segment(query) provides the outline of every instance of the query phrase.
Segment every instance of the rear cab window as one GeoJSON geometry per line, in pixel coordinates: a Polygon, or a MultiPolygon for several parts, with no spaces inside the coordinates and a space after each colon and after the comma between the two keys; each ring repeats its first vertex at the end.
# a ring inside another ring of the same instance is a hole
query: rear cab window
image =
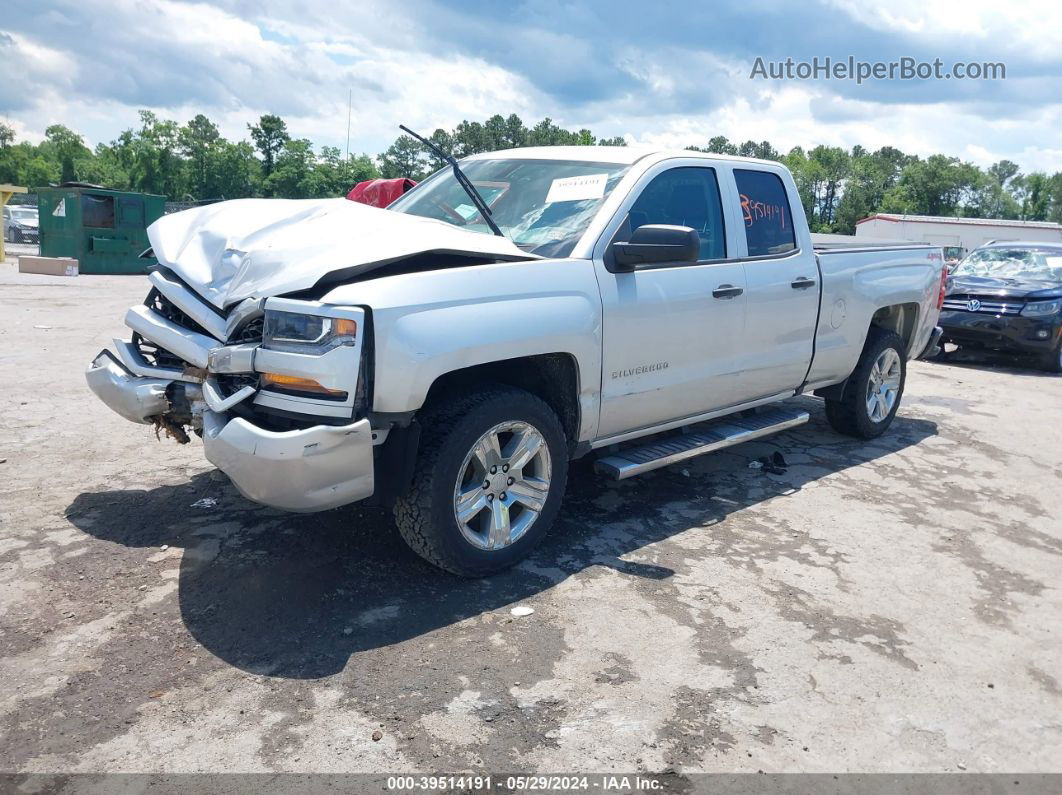
{"type": "Polygon", "coordinates": [[[749,257],[779,256],[797,249],[790,205],[784,183],[775,173],[748,169],[735,169],[734,174],[739,195],[742,220],[745,233],[749,257]]]}

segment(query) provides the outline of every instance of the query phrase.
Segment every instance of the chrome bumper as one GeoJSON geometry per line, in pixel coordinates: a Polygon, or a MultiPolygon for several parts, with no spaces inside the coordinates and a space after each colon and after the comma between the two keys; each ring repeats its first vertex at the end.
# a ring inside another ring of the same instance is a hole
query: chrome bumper
{"type": "MultiPolygon", "coordinates": [[[[161,269],[149,275],[161,306],[151,301],[128,310],[125,323],[142,338],[176,357],[184,366],[160,365],[145,358],[135,344],[115,339],[116,355],[104,349],[87,368],[86,377],[91,390],[116,413],[134,422],[155,425],[178,434],[178,441],[186,441],[185,425],[202,433],[206,458],[229,476],[240,492],[251,500],[282,509],[301,512],[325,510],[372,496],[374,489],[373,434],[367,419],[344,425],[319,425],[286,432],[272,432],[232,413],[244,400],[261,409],[307,415],[309,422],[333,421],[350,423],[358,393],[363,335],[359,333],[355,343],[312,354],[261,348],[257,342],[228,342],[243,322],[264,310],[265,299],[247,299],[222,318],[206,301],[161,269]],[[313,379],[327,388],[348,393],[344,401],[295,396],[247,385],[227,395],[218,379],[227,374],[252,374],[272,372],[313,379]],[[174,320],[162,299],[196,322],[196,329],[187,328],[174,320]]],[[[268,307],[356,320],[358,329],[365,328],[363,309],[270,297],[268,307]]]]}
{"type": "Polygon", "coordinates": [[[108,351],[104,350],[99,353],[86,370],[86,377],[89,387],[107,406],[126,419],[138,423],[150,423],[149,417],[165,414],[169,409],[169,403],[166,397],[166,388],[173,380],[147,377],[136,377],[108,351]]]}
{"type": "Polygon", "coordinates": [[[330,509],[371,496],[374,490],[374,474],[372,433],[368,419],[343,426],[319,426],[287,432],[273,432],[262,429],[241,418],[228,419],[223,415],[207,410],[203,416],[203,439],[206,458],[228,475],[241,493],[251,500],[288,511],[310,512],[330,509]]]}

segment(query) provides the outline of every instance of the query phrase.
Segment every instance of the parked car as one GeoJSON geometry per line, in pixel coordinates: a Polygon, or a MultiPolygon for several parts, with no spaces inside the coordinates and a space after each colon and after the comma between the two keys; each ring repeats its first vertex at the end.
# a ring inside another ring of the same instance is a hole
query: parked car
{"type": "Polygon", "coordinates": [[[965,349],[987,349],[1033,358],[1049,371],[1062,372],[1062,244],[1005,241],[990,243],[974,251],[960,263],[951,277],[940,320],[944,340],[965,349]]]}
{"type": "Polygon", "coordinates": [[[839,432],[869,440],[890,426],[903,396],[907,361],[933,347],[945,273],[941,248],[927,245],[815,251],[792,174],[777,162],[696,153],[601,147],[550,147],[477,154],[435,174],[384,210],[344,200],[238,200],[160,218],[148,231],[158,262],[145,303],[128,310],[132,338],[98,354],[86,371],[90,388],[117,413],[188,441],[189,429],[202,436],[206,456],[252,500],[294,511],[320,511],[364,499],[392,505],[400,533],[415,551],[443,569],[469,576],[490,574],[521,560],[550,528],[559,510],[571,459],[593,454],[602,473],[621,479],[804,423],[808,412],[779,402],[811,391],[825,398],[826,418],[839,432]]]}
{"type": "Polygon", "coordinates": [[[38,211],[36,207],[12,205],[6,205],[3,209],[3,230],[4,240],[11,243],[39,243],[39,226],[38,211]]]}
{"type": "Polygon", "coordinates": [[[950,271],[954,270],[967,252],[962,246],[945,246],[943,250],[946,265],[950,271]]]}

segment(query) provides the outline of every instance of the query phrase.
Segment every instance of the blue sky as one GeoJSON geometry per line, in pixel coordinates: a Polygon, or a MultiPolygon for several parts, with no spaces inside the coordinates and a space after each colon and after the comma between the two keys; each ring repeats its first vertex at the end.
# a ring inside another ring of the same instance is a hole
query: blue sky
{"type": "Polygon", "coordinates": [[[996,0],[939,3],[926,0],[891,0],[887,5],[844,0],[795,4],[763,0],[713,8],[703,0],[645,3],[539,0],[503,3],[470,0],[455,5],[427,0],[343,3],[290,0],[38,0],[11,5],[0,18],[0,47],[6,79],[0,82],[0,118],[32,141],[51,123],[61,122],[80,130],[91,143],[109,140],[134,123],[140,107],[183,121],[203,111],[231,137],[244,137],[247,123],[266,111],[284,115],[293,134],[324,144],[345,145],[348,90],[353,96],[351,149],[377,153],[393,139],[399,122],[427,131],[496,113],[517,113],[530,123],[548,115],[565,127],[588,127],[601,136],[623,135],[631,142],[686,147],[721,133],[735,140],[768,139],[784,151],[795,145],[892,146],[920,154],[942,152],[984,165],[1006,156],[1026,169],[1062,170],[1062,3],[1001,4],[996,0]],[[869,61],[900,59],[1004,62],[1006,81],[764,81],[748,79],[756,56],[776,60],[850,56],[869,61]]]}

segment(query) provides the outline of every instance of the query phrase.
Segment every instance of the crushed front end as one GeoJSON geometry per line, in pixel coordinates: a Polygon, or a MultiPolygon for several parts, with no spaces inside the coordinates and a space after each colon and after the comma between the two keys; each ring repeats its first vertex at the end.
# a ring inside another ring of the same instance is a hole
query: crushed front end
{"type": "Polygon", "coordinates": [[[360,308],[284,298],[248,298],[222,311],[211,305],[169,271],[161,267],[149,275],[152,287],[144,305],[131,307],[124,320],[132,332],[130,340],[114,340],[115,351],[101,350],[85,373],[90,387],[113,411],[134,422],[154,425],[158,436],[164,434],[186,444],[193,433],[202,437],[206,458],[226,473],[245,497],[289,511],[320,511],[366,498],[374,493],[373,435],[367,415],[368,369],[366,362],[367,313],[360,308]]]}

